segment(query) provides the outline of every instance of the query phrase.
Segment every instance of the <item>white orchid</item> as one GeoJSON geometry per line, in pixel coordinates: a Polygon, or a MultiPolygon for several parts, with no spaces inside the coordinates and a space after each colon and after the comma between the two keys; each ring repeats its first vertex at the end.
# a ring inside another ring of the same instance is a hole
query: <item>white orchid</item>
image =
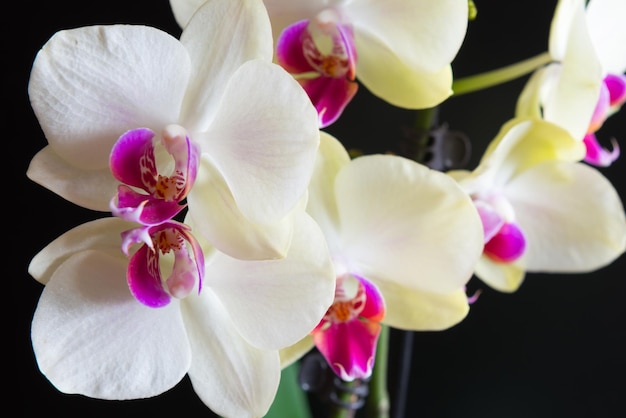
{"type": "Polygon", "coordinates": [[[468,314],[469,306],[464,287],[471,277],[476,263],[482,252],[483,239],[481,222],[471,200],[457,184],[446,175],[399,156],[385,155],[362,156],[351,160],[345,148],[332,136],[322,133],[322,140],[315,173],[309,189],[310,197],[307,210],[321,227],[328,242],[337,278],[335,300],[324,319],[308,338],[282,352],[285,365],[294,361],[315,344],[325,356],[333,369],[344,380],[368,377],[371,372],[376,344],[381,322],[398,329],[411,330],[442,330],[457,324],[468,314]]]}
{"type": "MultiPolygon", "coordinates": [[[[278,62],[299,78],[319,111],[321,127],[334,123],[356,92],[355,77],[374,94],[395,106],[417,109],[435,106],[451,95],[452,73],[450,65],[464,40],[468,18],[468,0],[393,0],[383,1],[361,0],[344,1],[306,0],[265,0],[272,24],[278,62]]],[[[205,0],[169,0],[177,23],[184,27],[196,9],[205,0]]]]}
{"type": "Polygon", "coordinates": [[[116,216],[81,225],[53,241],[32,260],[28,272],[45,286],[33,319],[32,341],[39,368],[60,391],[105,399],[131,399],[155,396],[173,387],[188,373],[200,398],[220,416],[259,417],[268,412],[280,380],[279,350],[300,340],[316,326],[332,301],[335,281],[327,246],[317,224],[304,212],[308,187],[319,142],[316,111],[299,85],[279,66],[272,63],[271,27],[262,2],[215,0],[200,8],[183,32],[180,41],[159,30],[143,26],[118,25],[86,27],[58,32],[47,42],[34,60],[29,87],[30,101],[49,144],[33,158],[27,176],[70,201],[90,209],[112,212],[116,216]],[[183,223],[174,219],[185,207],[188,211],[183,223]]]}
{"type": "MultiPolygon", "coordinates": [[[[89,222],[71,230],[52,242],[33,259],[29,267],[29,273],[45,286],[33,318],[32,341],[37,362],[42,373],[63,393],[77,393],[96,398],[122,400],[156,396],[174,387],[187,373],[200,399],[215,412],[226,417],[259,417],[264,415],[273,401],[280,377],[279,349],[300,339],[314,328],[332,301],[334,286],[331,263],[325,247],[314,244],[324,239],[319,228],[305,213],[299,213],[289,254],[282,260],[241,261],[214,250],[204,241],[203,248],[207,258],[202,290],[199,294],[192,293],[182,299],[174,298],[165,307],[153,308],[137,302],[128,290],[126,268],[129,262],[120,249],[120,234],[133,225],[118,218],[107,218],[89,222]]],[[[173,264],[166,259],[162,263],[161,269],[171,269],[173,264]]]]}
{"type": "Polygon", "coordinates": [[[574,138],[584,141],[587,147],[585,161],[598,166],[609,166],[619,155],[618,143],[613,139],[613,151],[604,150],[599,144],[594,133],[602,126],[605,119],[615,112],[626,100],[626,25],[626,3],[620,0],[590,0],[586,6],[584,0],[559,0],[550,28],[549,51],[554,62],[536,71],[530,78],[518,100],[516,116],[539,116],[568,130],[574,138]]]}
{"type": "Polygon", "coordinates": [[[609,264],[626,250],[626,221],[621,200],[611,183],[596,169],[580,161],[585,153],[584,143],[573,139],[567,131],[552,123],[538,119],[522,119],[508,121],[487,149],[479,164],[473,171],[457,170],[448,172],[473,199],[483,222],[485,241],[484,253],[476,267],[476,276],[496,290],[513,293],[520,286],[527,272],[561,273],[574,272],[589,272],[609,264]]]}
{"type": "Polygon", "coordinates": [[[123,25],[86,27],[58,32],[47,42],[35,59],[29,85],[29,94],[32,106],[49,143],[32,161],[28,171],[30,178],[74,203],[90,209],[108,211],[111,198],[116,194],[119,182],[109,170],[109,155],[118,137],[131,130],[150,129],[158,139],[166,139],[165,129],[173,125],[199,147],[199,170],[210,175],[212,180],[199,192],[192,187],[187,196],[190,214],[196,221],[201,234],[222,251],[240,258],[275,258],[284,256],[289,246],[291,223],[282,221],[303,197],[310,177],[319,140],[316,111],[298,84],[281,68],[272,62],[271,29],[264,6],[253,0],[237,1],[215,0],[201,8],[183,32],[180,41],[166,33],[151,27],[123,25]]]}

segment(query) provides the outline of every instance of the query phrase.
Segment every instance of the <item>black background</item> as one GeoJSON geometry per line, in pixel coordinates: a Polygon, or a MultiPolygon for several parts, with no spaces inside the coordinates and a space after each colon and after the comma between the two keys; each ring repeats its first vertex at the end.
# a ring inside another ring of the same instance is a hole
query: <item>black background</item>
{"type": "MultiPolygon", "coordinates": [[[[484,291],[463,322],[447,331],[415,333],[406,417],[481,417],[485,418],[550,417],[617,417],[623,414],[626,368],[626,304],[625,257],[592,274],[568,275],[530,274],[518,292],[507,295],[490,290],[473,278],[469,288],[484,291]]],[[[120,402],[104,401],[59,393],[37,369],[30,342],[30,322],[43,286],[27,275],[28,261],[46,244],[70,228],[101,215],[78,208],[27,179],[25,173],[31,157],[47,144],[29,105],[26,91],[30,68],[37,50],[58,30],[94,24],[125,23],[153,25],[176,36],[180,33],[166,0],[109,0],[102,2],[59,0],[40,2],[20,2],[3,25],[3,82],[5,142],[5,155],[10,161],[9,185],[16,188],[4,200],[7,205],[5,246],[10,252],[6,262],[11,289],[4,299],[10,308],[4,320],[14,326],[15,358],[4,358],[11,392],[5,408],[11,408],[10,416],[30,417],[42,411],[53,416],[101,417],[129,413],[165,417],[174,412],[188,416],[212,416],[195,395],[187,378],[170,391],[153,399],[120,402]]],[[[469,24],[466,40],[453,66],[457,78],[516,62],[546,50],[550,20],[556,1],[536,0],[521,1],[477,0],[478,18],[469,24]]],[[[473,151],[468,168],[474,166],[487,142],[494,137],[501,125],[513,115],[515,100],[525,81],[525,77],[497,87],[450,99],[440,107],[440,120],[465,133],[472,139],[473,151]]],[[[413,112],[393,108],[372,97],[362,86],[355,101],[349,105],[341,119],[328,129],[348,146],[357,146],[369,152],[385,151],[402,138],[403,127],[412,124],[413,112]]],[[[601,140],[626,137],[624,112],[612,117],[600,132],[601,140]]],[[[624,199],[626,192],[623,176],[625,164],[622,157],[610,168],[602,169],[624,199]]],[[[396,357],[391,357],[392,379],[396,377],[396,357]]],[[[392,343],[398,343],[394,333],[392,343]]]]}

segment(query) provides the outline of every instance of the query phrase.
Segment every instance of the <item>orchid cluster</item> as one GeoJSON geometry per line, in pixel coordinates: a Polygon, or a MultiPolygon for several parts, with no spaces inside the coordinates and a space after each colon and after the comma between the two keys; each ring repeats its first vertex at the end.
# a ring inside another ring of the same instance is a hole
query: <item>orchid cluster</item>
{"type": "Polygon", "coordinates": [[[172,15],[183,31],[179,38],[152,27],[133,25],[88,26],[57,32],[42,46],[33,64],[27,93],[48,145],[32,158],[27,177],[72,203],[100,213],[99,218],[69,230],[33,256],[28,272],[44,286],[32,323],[32,343],[40,371],[62,392],[115,401],[159,396],[188,376],[196,393],[212,412],[225,417],[266,417],[280,389],[281,374],[313,351],[319,352],[336,377],[346,383],[367,382],[386,361],[386,330],[438,331],[462,324],[476,298],[465,290],[473,277],[499,292],[515,292],[529,273],[591,272],[611,263],[626,251],[626,217],[620,196],[599,169],[620,158],[618,141],[608,150],[596,133],[626,100],[626,4],[621,0],[559,0],[551,23],[548,52],[523,63],[474,78],[454,80],[451,64],[462,46],[474,5],[468,0],[321,1],[317,0],[170,0],[172,15]],[[505,121],[475,168],[432,169],[422,157],[387,153],[356,155],[325,129],[335,123],[363,87],[391,106],[427,114],[449,98],[530,74],[509,121],[505,121]]]}

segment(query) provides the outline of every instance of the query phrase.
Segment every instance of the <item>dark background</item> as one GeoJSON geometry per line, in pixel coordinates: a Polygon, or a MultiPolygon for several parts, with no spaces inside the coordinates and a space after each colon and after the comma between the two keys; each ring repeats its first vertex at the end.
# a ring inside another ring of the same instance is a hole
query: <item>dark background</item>
{"type": "MultiPolygon", "coordinates": [[[[626,304],[625,257],[592,274],[568,275],[529,274],[521,289],[512,295],[492,291],[473,278],[469,288],[484,291],[463,322],[447,331],[415,333],[406,411],[406,417],[476,418],[623,417],[626,368],[626,304]]],[[[165,417],[174,412],[188,416],[212,416],[199,400],[186,379],[167,393],[152,399],[121,402],[104,401],[59,393],[37,369],[30,342],[30,322],[43,287],[27,274],[28,261],[46,244],[70,228],[101,215],[76,207],[24,177],[30,158],[47,143],[29,106],[27,91],[29,71],[37,50],[58,30],[94,24],[125,23],[153,25],[176,36],[180,33],[166,0],[108,0],[104,2],[52,1],[20,2],[3,25],[3,81],[5,136],[11,167],[9,178],[17,198],[8,197],[7,239],[10,293],[5,295],[10,307],[5,321],[14,325],[13,340],[16,358],[5,358],[11,392],[6,407],[11,406],[11,416],[30,417],[43,410],[52,416],[78,416],[101,417],[129,413],[165,417]],[[17,212],[16,230],[12,224],[13,212],[17,212]]],[[[556,1],[536,0],[523,1],[477,0],[478,18],[469,24],[466,40],[453,66],[457,78],[516,62],[546,50],[550,20],[556,1]]],[[[469,135],[474,150],[468,168],[473,168],[488,141],[513,114],[516,97],[525,82],[524,78],[480,92],[453,98],[440,107],[440,121],[469,135]]],[[[349,146],[358,146],[369,152],[388,150],[403,138],[404,128],[412,124],[413,112],[393,108],[372,97],[362,86],[355,101],[349,105],[343,117],[328,130],[349,146]]],[[[601,140],[626,137],[624,112],[612,117],[600,132],[601,140]]],[[[623,158],[603,171],[624,199],[626,192],[623,176],[625,165],[623,158]]],[[[397,378],[397,357],[391,357],[391,379],[397,378]]],[[[392,334],[394,356],[398,356],[398,334],[392,334]]],[[[395,390],[395,379],[388,385],[395,390]]]]}

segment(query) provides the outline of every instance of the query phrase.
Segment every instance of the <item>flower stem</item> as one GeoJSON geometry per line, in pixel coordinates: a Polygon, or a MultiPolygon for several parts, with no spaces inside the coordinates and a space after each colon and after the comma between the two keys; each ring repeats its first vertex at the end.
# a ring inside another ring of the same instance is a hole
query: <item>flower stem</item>
{"type": "Polygon", "coordinates": [[[507,82],[527,74],[552,61],[551,55],[547,51],[538,55],[504,67],[475,75],[458,79],[453,82],[452,89],[455,96],[480,90],[507,82]]]}
{"type": "Polygon", "coordinates": [[[388,356],[389,350],[389,327],[383,324],[381,330],[378,341],[375,361],[371,380],[370,381],[370,391],[366,402],[367,418],[388,418],[390,404],[387,389],[388,356]]]}

